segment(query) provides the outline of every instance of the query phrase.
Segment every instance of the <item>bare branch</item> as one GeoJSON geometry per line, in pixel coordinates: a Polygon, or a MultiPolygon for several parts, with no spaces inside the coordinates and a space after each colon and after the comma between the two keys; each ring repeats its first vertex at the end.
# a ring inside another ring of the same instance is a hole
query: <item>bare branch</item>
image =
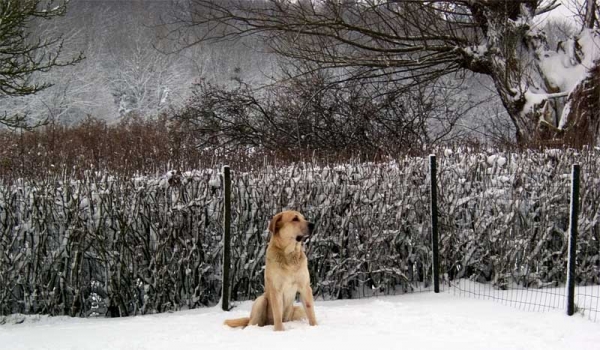
{"type": "MultiPolygon", "coordinates": [[[[44,73],[56,67],[62,67],[75,64],[84,58],[82,53],[65,60],[62,59],[63,45],[63,40],[61,36],[42,38],[32,38],[29,32],[29,27],[35,25],[36,21],[47,20],[64,15],[69,1],[42,0],[4,1],[0,7],[0,97],[32,95],[52,85],[48,82],[34,83],[31,78],[34,73],[44,73]]],[[[14,125],[16,121],[19,125],[23,120],[24,116],[5,117],[0,119],[0,124],[14,125]]]]}

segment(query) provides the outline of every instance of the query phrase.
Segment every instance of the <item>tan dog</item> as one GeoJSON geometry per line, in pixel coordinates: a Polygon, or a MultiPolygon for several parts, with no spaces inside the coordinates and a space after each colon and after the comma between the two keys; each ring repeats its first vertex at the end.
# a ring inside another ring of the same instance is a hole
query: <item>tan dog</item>
{"type": "Polygon", "coordinates": [[[269,225],[270,238],[266,254],[265,281],[265,293],[254,301],[250,317],[226,320],[225,324],[231,327],[244,327],[250,325],[274,325],[274,331],[284,331],[283,322],[303,319],[307,318],[311,326],[317,325],[314,309],[314,303],[307,264],[307,258],[303,249],[303,242],[309,237],[312,232],[314,225],[306,220],[303,215],[295,211],[285,211],[274,216],[269,225]],[[293,305],[298,292],[304,308],[293,305]]]}

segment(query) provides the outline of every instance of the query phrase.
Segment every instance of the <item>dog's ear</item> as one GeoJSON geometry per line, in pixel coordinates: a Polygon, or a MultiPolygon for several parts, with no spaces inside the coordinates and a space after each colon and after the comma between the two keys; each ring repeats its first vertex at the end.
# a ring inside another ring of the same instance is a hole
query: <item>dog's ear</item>
{"type": "Polygon", "coordinates": [[[283,215],[280,213],[273,217],[270,223],[268,228],[269,230],[269,238],[276,233],[278,229],[283,215]]]}

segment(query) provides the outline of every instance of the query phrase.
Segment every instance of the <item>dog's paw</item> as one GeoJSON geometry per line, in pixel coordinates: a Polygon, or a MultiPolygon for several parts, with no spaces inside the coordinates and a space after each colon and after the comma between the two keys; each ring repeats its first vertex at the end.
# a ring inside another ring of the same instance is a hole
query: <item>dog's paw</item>
{"type": "Polygon", "coordinates": [[[286,329],[282,326],[284,325],[275,325],[274,327],[274,331],[283,331],[286,329]]]}

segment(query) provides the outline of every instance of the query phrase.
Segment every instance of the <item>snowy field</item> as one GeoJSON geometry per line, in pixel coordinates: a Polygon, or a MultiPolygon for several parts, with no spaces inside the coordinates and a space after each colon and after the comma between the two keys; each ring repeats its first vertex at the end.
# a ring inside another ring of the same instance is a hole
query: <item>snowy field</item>
{"type": "Polygon", "coordinates": [[[528,349],[600,349],[600,324],[592,322],[580,316],[568,317],[562,311],[528,312],[491,301],[460,297],[448,292],[437,294],[426,292],[406,295],[342,301],[317,301],[316,308],[319,326],[311,327],[305,322],[286,323],[286,332],[276,333],[269,327],[259,328],[231,329],[221,325],[226,318],[247,316],[251,303],[243,303],[227,314],[217,307],[164,314],[117,319],[28,318],[21,324],[7,324],[0,327],[0,350],[34,349],[73,350],[112,349],[203,349],[444,349],[528,349]]]}

